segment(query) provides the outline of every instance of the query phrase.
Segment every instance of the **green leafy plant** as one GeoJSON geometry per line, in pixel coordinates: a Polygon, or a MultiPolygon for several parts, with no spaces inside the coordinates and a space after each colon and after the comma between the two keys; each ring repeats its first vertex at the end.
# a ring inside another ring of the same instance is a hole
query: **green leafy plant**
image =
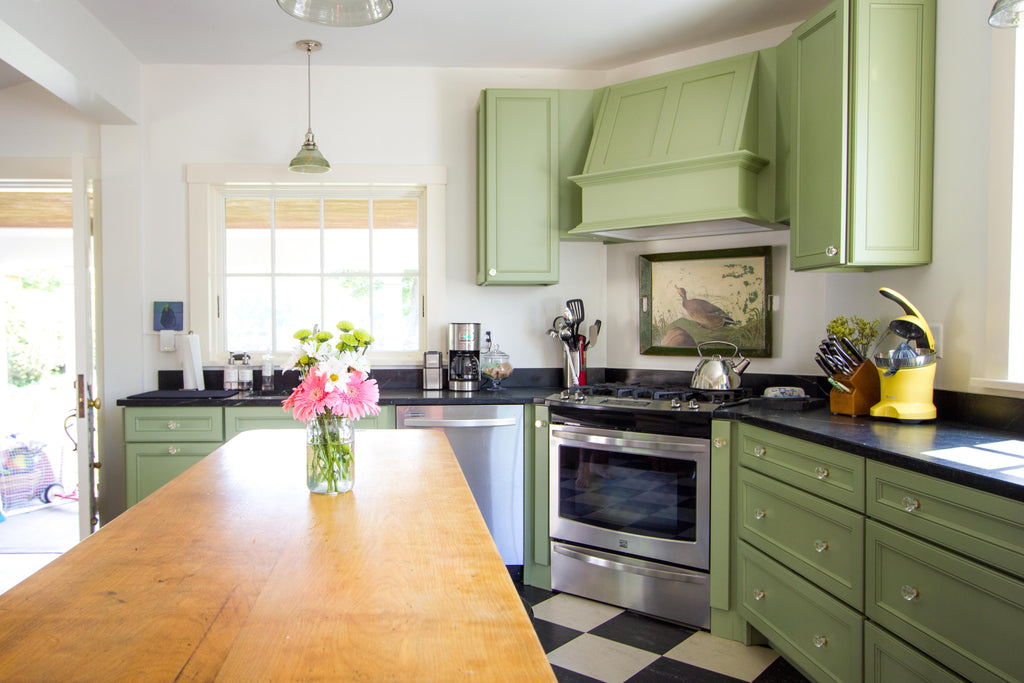
{"type": "Polygon", "coordinates": [[[858,316],[838,316],[830,321],[826,326],[827,334],[848,338],[865,356],[868,349],[878,336],[879,318],[869,321],[858,316]]]}

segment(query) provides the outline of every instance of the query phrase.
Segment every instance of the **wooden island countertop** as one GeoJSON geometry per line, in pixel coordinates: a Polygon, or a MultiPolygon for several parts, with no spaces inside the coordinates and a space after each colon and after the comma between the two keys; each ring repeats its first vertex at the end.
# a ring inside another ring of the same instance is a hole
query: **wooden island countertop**
{"type": "Polygon", "coordinates": [[[370,430],[357,432],[355,491],[334,497],[309,494],[304,483],[304,432],[300,430],[246,431],[0,597],[0,680],[375,681],[555,681],[551,668],[444,434],[430,430],[370,430]]]}

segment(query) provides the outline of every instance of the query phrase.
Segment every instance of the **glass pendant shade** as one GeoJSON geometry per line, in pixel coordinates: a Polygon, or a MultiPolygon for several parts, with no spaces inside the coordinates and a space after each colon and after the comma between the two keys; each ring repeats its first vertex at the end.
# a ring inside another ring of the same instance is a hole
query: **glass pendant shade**
{"type": "Polygon", "coordinates": [[[317,148],[312,131],[308,129],[304,143],[296,155],[289,164],[289,170],[294,172],[303,173],[324,173],[330,171],[330,166],[328,162],[317,148]]]}
{"type": "Polygon", "coordinates": [[[381,21],[389,16],[393,9],[392,0],[277,0],[279,6],[287,13],[299,19],[313,23],[329,26],[346,27],[364,26],[381,21]]]}
{"type": "Polygon", "coordinates": [[[1024,0],[997,0],[990,15],[988,22],[992,27],[1001,28],[1015,28],[1019,25],[1022,13],[1024,13],[1024,0]]]}

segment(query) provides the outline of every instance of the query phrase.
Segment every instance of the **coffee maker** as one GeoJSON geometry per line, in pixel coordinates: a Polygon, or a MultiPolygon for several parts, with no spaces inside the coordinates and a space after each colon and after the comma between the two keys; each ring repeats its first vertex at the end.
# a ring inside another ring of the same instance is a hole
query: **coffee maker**
{"type": "Polygon", "coordinates": [[[448,323],[448,388],[453,391],[478,391],[480,384],[480,323],[448,323]]]}

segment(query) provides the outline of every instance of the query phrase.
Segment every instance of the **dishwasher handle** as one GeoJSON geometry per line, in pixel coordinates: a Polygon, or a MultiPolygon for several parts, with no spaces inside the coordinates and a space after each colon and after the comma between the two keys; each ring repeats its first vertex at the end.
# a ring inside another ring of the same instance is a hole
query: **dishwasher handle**
{"type": "Polygon", "coordinates": [[[464,419],[440,419],[420,417],[407,417],[401,427],[408,428],[472,428],[491,427],[516,426],[517,422],[516,418],[486,418],[464,419]]]}

